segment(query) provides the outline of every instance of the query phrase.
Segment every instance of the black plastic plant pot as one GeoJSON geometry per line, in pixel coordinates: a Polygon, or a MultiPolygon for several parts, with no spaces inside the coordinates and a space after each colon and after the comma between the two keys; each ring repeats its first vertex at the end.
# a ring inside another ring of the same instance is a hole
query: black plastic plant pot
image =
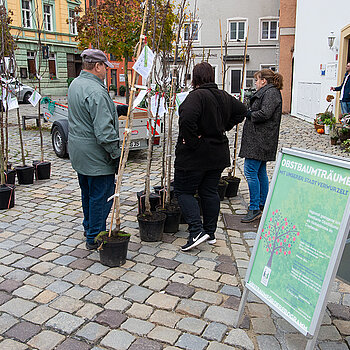
{"type": "Polygon", "coordinates": [[[166,218],[166,214],[162,212],[153,212],[151,216],[143,214],[139,214],[137,217],[139,225],[139,229],[140,235],[141,240],[147,242],[157,242],[162,240],[163,236],[165,222],[166,218]]]}
{"type": "Polygon", "coordinates": [[[123,265],[126,261],[129,239],[130,241],[130,236],[126,236],[124,237],[111,237],[107,243],[103,243],[103,246],[101,250],[99,250],[101,264],[111,267],[118,267],[123,265]]]}
{"type": "Polygon", "coordinates": [[[47,162],[33,161],[33,165],[35,169],[35,176],[36,180],[43,180],[50,179],[51,169],[51,162],[47,162]]]}
{"type": "Polygon", "coordinates": [[[1,210],[5,209],[9,209],[13,207],[14,207],[15,201],[15,191],[14,186],[5,184],[6,185],[0,185],[0,208],[1,210]]]}
{"type": "Polygon", "coordinates": [[[218,192],[220,199],[220,201],[223,201],[225,196],[226,191],[228,184],[228,182],[224,181],[220,181],[218,185],[218,192]]]}
{"type": "Polygon", "coordinates": [[[15,183],[16,171],[13,169],[7,169],[9,170],[5,171],[5,182],[6,184],[10,184],[14,185],[15,183]]]}
{"type": "Polygon", "coordinates": [[[239,186],[241,179],[237,177],[232,177],[226,176],[228,177],[223,177],[224,180],[228,182],[228,187],[227,185],[225,196],[228,197],[228,198],[237,196],[239,186]]]}
{"type": "MultiPolygon", "coordinates": [[[[150,199],[151,211],[154,212],[156,211],[156,206],[160,205],[161,202],[161,198],[159,194],[155,193],[150,193],[150,199]]],[[[138,213],[141,214],[145,211],[145,192],[143,191],[139,192],[137,192],[138,206],[138,213]]]]}
{"type": "Polygon", "coordinates": [[[29,184],[33,184],[34,180],[34,167],[32,166],[25,165],[23,166],[19,166],[15,167],[15,168],[17,175],[18,183],[21,184],[25,185],[29,184]]]}
{"type": "Polygon", "coordinates": [[[172,205],[169,207],[163,208],[160,206],[156,207],[158,212],[162,212],[166,214],[166,218],[164,226],[164,233],[175,233],[179,231],[179,226],[181,217],[181,213],[179,207],[176,205],[172,205]]]}

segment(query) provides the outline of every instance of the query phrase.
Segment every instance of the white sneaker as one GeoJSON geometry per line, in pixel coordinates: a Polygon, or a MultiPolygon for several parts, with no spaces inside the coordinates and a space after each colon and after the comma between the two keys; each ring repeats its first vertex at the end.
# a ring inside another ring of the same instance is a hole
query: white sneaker
{"type": "Polygon", "coordinates": [[[209,236],[209,240],[208,238],[207,243],[212,245],[216,243],[216,239],[214,234],[210,234],[209,236]]]}
{"type": "Polygon", "coordinates": [[[205,241],[209,238],[209,235],[204,233],[205,232],[200,232],[199,234],[194,237],[189,237],[188,242],[183,246],[181,248],[182,251],[187,251],[195,247],[205,241]]]}

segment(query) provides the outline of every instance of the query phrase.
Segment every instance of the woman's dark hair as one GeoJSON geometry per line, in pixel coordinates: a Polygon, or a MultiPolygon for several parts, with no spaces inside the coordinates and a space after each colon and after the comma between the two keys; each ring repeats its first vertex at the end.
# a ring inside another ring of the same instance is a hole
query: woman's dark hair
{"type": "Polygon", "coordinates": [[[276,73],[269,69],[264,69],[259,71],[254,74],[254,78],[266,79],[267,83],[270,84],[270,83],[274,85],[278,90],[281,90],[283,87],[283,77],[280,73],[276,73]]]}
{"type": "Polygon", "coordinates": [[[193,88],[199,87],[200,86],[206,83],[213,83],[215,80],[214,70],[210,64],[206,62],[202,62],[200,63],[195,65],[193,69],[193,75],[192,84],[193,88]]]}

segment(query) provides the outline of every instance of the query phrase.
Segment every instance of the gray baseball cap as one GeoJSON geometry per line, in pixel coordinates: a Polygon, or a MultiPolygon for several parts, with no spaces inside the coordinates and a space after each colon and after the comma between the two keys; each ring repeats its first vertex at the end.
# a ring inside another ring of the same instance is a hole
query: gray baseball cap
{"type": "Polygon", "coordinates": [[[84,60],[86,62],[90,62],[92,63],[97,62],[101,62],[105,63],[108,67],[113,68],[115,67],[108,61],[108,60],[105,54],[101,50],[97,49],[85,49],[81,54],[81,56],[84,60]]]}

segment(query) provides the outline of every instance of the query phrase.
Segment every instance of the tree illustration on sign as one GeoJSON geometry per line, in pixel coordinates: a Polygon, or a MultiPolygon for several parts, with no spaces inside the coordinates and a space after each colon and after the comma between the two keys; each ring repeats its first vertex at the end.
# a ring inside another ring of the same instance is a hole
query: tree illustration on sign
{"type": "Polygon", "coordinates": [[[265,224],[261,234],[260,239],[267,253],[269,253],[269,258],[264,270],[263,273],[261,282],[266,286],[267,286],[271,271],[272,260],[274,256],[287,256],[291,254],[294,245],[296,241],[300,234],[296,227],[288,218],[283,216],[280,210],[276,209],[276,210],[272,212],[272,215],[265,224]]]}

